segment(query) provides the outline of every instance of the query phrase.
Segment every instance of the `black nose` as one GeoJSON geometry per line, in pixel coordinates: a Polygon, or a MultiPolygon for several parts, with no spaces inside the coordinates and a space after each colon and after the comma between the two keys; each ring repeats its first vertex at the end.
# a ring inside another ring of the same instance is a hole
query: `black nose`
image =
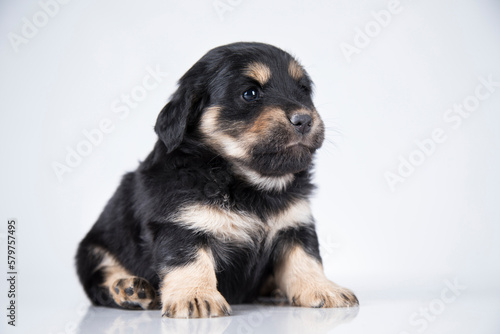
{"type": "Polygon", "coordinates": [[[297,131],[303,134],[304,134],[308,133],[311,129],[312,123],[312,119],[309,115],[303,114],[294,114],[290,119],[290,121],[297,131]]]}

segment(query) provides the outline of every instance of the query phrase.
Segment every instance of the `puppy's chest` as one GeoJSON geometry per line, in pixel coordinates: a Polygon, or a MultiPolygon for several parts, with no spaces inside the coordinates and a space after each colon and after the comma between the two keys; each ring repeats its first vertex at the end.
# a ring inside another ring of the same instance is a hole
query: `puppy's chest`
{"type": "Polygon", "coordinates": [[[179,209],[174,218],[174,221],[190,229],[204,232],[212,235],[219,240],[223,242],[253,244],[270,244],[279,231],[289,228],[297,227],[301,225],[309,224],[313,221],[308,201],[301,199],[292,201],[281,207],[270,212],[263,209],[256,208],[252,211],[238,209],[228,204],[228,202],[216,202],[208,204],[203,204],[199,203],[186,205],[179,209]]]}

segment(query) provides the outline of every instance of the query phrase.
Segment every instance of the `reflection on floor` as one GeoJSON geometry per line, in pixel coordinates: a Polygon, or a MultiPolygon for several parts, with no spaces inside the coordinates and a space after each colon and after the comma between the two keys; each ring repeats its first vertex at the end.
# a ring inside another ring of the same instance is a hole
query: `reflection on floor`
{"type": "MultiPolygon", "coordinates": [[[[481,295],[471,290],[454,299],[448,297],[442,299],[440,294],[433,297],[423,295],[405,298],[401,295],[370,298],[367,294],[359,293],[361,307],[334,309],[314,309],[297,307],[259,304],[232,305],[233,314],[228,317],[205,319],[177,319],[161,318],[161,311],[131,311],[88,306],[71,329],[71,333],[88,334],[104,333],[108,334],[157,333],[165,334],[180,333],[225,333],[250,334],[309,333],[402,334],[445,334],[449,333],[458,334],[500,334],[500,294],[489,291],[481,295]]],[[[49,320],[51,330],[44,331],[43,327],[36,326],[36,332],[59,333],[70,324],[68,320],[75,316],[74,310],[68,310],[67,315],[63,312],[49,320]]],[[[37,312],[44,318],[54,310],[46,309],[37,312]]]]}
{"type": "Polygon", "coordinates": [[[358,308],[331,309],[313,309],[292,307],[257,305],[233,305],[233,315],[227,317],[204,319],[176,319],[160,318],[160,311],[127,311],[89,306],[87,313],[80,323],[78,333],[170,333],[208,333],[213,334],[228,333],[326,333],[337,326],[350,321],[358,314],[358,308]]]}

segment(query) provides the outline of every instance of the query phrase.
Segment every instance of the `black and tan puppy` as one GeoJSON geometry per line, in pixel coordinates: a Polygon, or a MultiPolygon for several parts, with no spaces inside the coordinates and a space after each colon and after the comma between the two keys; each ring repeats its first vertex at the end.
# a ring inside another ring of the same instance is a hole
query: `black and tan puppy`
{"type": "Polygon", "coordinates": [[[148,309],[161,308],[164,316],[177,318],[222,316],[230,314],[230,303],[248,302],[276,287],[286,295],[291,304],[306,307],[340,307],[357,305],[358,301],[352,292],[328,280],[323,271],[309,198],[313,188],[310,171],[314,152],[323,144],[324,126],[312,102],[312,82],[302,66],[287,53],[273,46],[257,43],[236,43],[212,49],[180,79],[178,89],[158,116],[155,130],[159,138],[153,150],[135,171],[125,175],[119,187],[90,231],[80,244],[76,257],[78,274],[87,295],[94,304],[131,309],[148,309]]]}

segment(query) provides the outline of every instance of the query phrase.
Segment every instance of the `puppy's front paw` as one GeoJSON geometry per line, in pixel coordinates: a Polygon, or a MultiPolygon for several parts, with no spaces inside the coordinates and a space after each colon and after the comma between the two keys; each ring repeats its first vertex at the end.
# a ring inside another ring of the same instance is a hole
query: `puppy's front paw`
{"type": "Polygon", "coordinates": [[[211,290],[196,291],[177,291],[162,297],[162,315],[171,318],[204,318],[224,316],[230,315],[231,309],[229,305],[222,295],[216,290],[209,289],[211,290]]]}
{"type": "Polygon", "coordinates": [[[359,302],[353,292],[348,289],[339,286],[329,281],[324,282],[304,282],[294,287],[290,296],[289,297],[291,304],[297,306],[321,308],[346,307],[351,307],[359,305],[359,302]]]}

